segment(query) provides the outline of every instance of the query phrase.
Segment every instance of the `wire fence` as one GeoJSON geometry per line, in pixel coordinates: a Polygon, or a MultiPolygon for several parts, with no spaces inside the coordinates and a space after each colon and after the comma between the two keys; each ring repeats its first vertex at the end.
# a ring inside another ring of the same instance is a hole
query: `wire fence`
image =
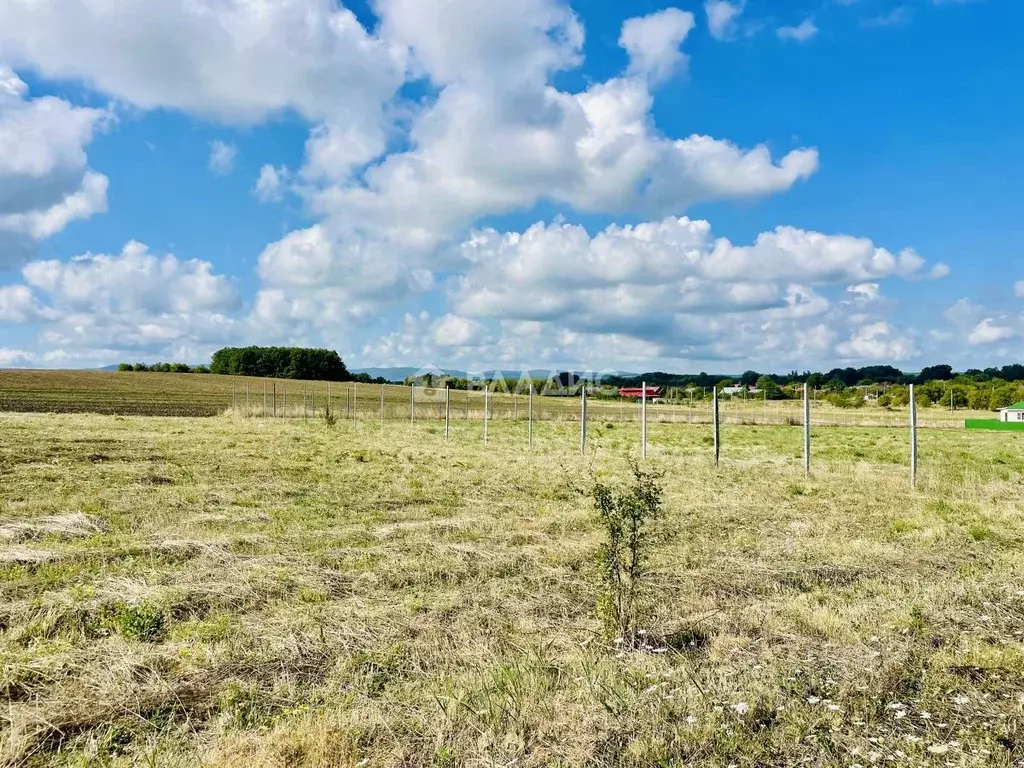
{"type": "MultiPolygon", "coordinates": [[[[485,421],[522,421],[530,419],[529,392],[489,392],[485,390],[459,390],[435,387],[354,383],[288,382],[281,380],[256,380],[235,386],[229,412],[246,417],[310,418],[332,414],[335,418],[359,421],[444,420],[447,412],[449,421],[485,421]]],[[[803,400],[768,401],[719,398],[719,424],[726,425],[800,426],[804,420],[803,400]]],[[[887,408],[872,404],[857,408],[844,409],[808,396],[808,406],[816,427],[904,427],[909,417],[909,408],[887,408]]],[[[712,399],[670,404],[653,398],[647,402],[646,423],[711,424],[715,418],[712,399]]],[[[643,399],[627,400],[588,390],[587,417],[590,422],[642,423],[643,399]]],[[[581,391],[562,396],[533,394],[533,421],[582,421],[581,391]]],[[[961,410],[951,411],[937,407],[919,410],[920,428],[963,428],[965,419],[993,417],[991,413],[961,410]]]]}
{"type": "MultiPolygon", "coordinates": [[[[587,386],[582,386],[577,397],[563,398],[542,397],[533,392],[498,394],[485,389],[477,391],[413,386],[313,383],[293,389],[290,402],[287,384],[265,383],[256,394],[247,383],[243,394],[232,391],[232,413],[251,418],[328,418],[349,420],[354,424],[376,421],[382,430],[395,419],[412,423],[427,421],[443,422],[444,440],[450,440],[453,422],[482,422],[483,444],[488,443],[492,421],[526,422],[526,445],[532,445],[534,423],[543,421],[578,422],[579,452],[587,454],[588,424],[640,422],[639,454],[647,459],[649,416],[655,415],[654,423],[686,423],[711,425],[714,465],[720,465],[723,425],[800,426],[803,431],[803,470],[809,476],[812,471],[812,427],[865,426],[863,414],[856,424],[840,423],[842,414],[826,413],[826,419],[819,419],[826,406],[817,405],[805,385],[802,399],[784,411],[782,403],[774,402],[774,415],[766,400],[762,409],[750,408],[745,402],[733,412],[715,390],[707,411],[694,407],[651,403],[645,392],[637,403],[610,402],[589,396],[587,386]]],[[[918,433],[920,419],[912,384],[909,405],[898,425],[896,413],[885,413],[885,422],[868,426],[891,427],[901,426],[909,429],[909,469],[911,486],[916,488],[918,475],[918,433]]],[[[931,424],[932,428],[943,425],[942,419],[931,424]]]]}
{"type": "Polygon", "coordinates": [[[707,425],[716,463],[721,453],[723,426],[775,426],[804,428],[804,469],[811,471],[811,428],[870,427],[911,430],[909,446],[912,478],[917,476],[917,429],[964,429],[965,419],[992,418],[992,413],[931,407],[889,408],[866,402],[861,407],[844,409],[818,399],[806,388],[802,399],[777,401],[719,397],[668,402],[659,398],[628,400],[586,382],[545,395],[528,389],[512,391],[348,382],[343,383],[186,374],[61,371],[0,371],[0,411],[101,413],[125,415],[200,416],[226,415],[245,419],[315,419],[330,416],[332,420],[378,424],[383,429],[395,422],[438,424],[446,437],[465,438],[469,424],[480,424],[483,440],[522,440],[525,446],[533,446],[534,424],[558,422],[578,436],[579,451],[587,452],[588,426],[597,431],[619,424],[637,424],[639,454],[646,457],[649,433],[662,424],[707,425]]]}

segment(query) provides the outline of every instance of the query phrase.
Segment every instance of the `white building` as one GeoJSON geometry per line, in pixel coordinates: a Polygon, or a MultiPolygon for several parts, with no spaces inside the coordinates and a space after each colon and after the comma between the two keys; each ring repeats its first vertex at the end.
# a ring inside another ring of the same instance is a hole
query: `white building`
{"type": "Polygon", "coordinates": [[[1024,422],[1024,402],[1020,402],[1005,408],[999,409],[999,421],[1004,422],[1024,422]]]}

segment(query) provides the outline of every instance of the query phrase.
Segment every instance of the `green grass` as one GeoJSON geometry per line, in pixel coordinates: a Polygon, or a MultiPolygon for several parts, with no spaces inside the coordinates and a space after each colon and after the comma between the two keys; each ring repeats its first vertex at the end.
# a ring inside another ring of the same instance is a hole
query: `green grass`
{"type": "Polygon", "coordinates": [[[975,429],[1005,431],[1024,431],[1024,422],[1004,422],[994,419],[967,419],[964,426],[968,429],[975,429]]]}
{"type": "Polygon", "coordinates": [[[650,464],[665,471],[667,537],[656,550],[649,652],[624,652],[602,634],[593,564],[600,533],[588,500],[573,491],[591,476],[624,477],[639,434],[635,424],[594,427],[588,457],[578,454],[577,425],[555,421],[536,426],[534,451],[526,451],[524,423],[493,424],[486,449],[479,422],[457,422],[447,444],[439,423],[387,424],[260,419],[2,415],[0,424],[0,763],[13,765],[516,766],[1015,765],[1024,759],[1024,436],[933,429],[922,436],[919,490],[909,489],[904,430],[816,429],[814,475],[802,476],[799,428],[733,427],[723,430],[723,467],[713,470],[706,427],[664,424],[651,428],[650,464]]]}

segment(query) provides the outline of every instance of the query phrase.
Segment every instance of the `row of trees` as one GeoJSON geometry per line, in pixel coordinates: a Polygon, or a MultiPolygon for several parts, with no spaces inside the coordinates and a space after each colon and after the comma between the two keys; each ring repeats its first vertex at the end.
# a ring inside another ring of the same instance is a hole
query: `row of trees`
{"type": "MultiPolygon", "coordinates": [[[[996,410],[1024,401],[1024,381],[1011,382],[1000,379],[990,379],[980,382],[962,374],[950,380],[932,380],[915,386],[915,398],[920,406],[936,405],[955,409],[996,410]]],[[[844,408],[861,408],[873,396],[877,397],[877,404],[883,407],[900,407],[908,405],[910,400],[909,385],[901,384],[858,385],[847,387],[833,379],[815,391],[816,398],[844,408]]],[[[795,382],[780,385],[763,376],[755,383],[760,392],[749,396],[771,400],[802,398],[803,383],[795,382]]],[[[718,386],[720,391],[727,382],[720,382],[718,386]]]]}
{"type": "Polygon", "coordinates": [[[727,383],[762,388],[761,384],[770,381],[779,386],[808,383],[814,389],[865,386],[881,384],[921,385],[936,381],[968,381],[975,384],[1024,381],[1024,364],[1011,364],[1000,368],[972,369],[957,373],[950,364],[928,366],[917,373],[909,373],[888,365],[859,367],[835,368],[826,372],[792,371],[786,374],[767,374],[748,369],[737,380],[707,373],[693,374],[674,374],[662,372],[651,372],[636,376],[612,377],[605,379],[607,383],[616,386],[639,386],[642,380],[650,385],[685,388],[696,387],[707,389],[727,383]]]}
{"type": "Polygon", "coordinates": [[[152,372],[175,373],[191,373],[206,374],[210,373],[209,367],[204,365],[190,366],[184,363],[163,363],[159,362],[150,364],[140,363],[119,363],[117,370],[121,372],[152,372]]]}
{"type": "Polygon", "coordinates": [[[350,374],[337,352],[324,349],[277,347],[252,347],[242,348],[224,348],[214,354],[211,366],[201,365],[193,366],[183,363],[120,363],[118,371],[215,374],[331,381],[387,384],[387,379],[380,377],[373,378],[367,373],[350,374]]]}
{"type": "Polygon", "coordinates": [[[335,350],[292,347],[263,347],[251,346],[238,348],[232,347],[224,348],[214,353],[210,369],[213,374],[316,380],[342,382],[354,380],[339,355],[335,350]]]}

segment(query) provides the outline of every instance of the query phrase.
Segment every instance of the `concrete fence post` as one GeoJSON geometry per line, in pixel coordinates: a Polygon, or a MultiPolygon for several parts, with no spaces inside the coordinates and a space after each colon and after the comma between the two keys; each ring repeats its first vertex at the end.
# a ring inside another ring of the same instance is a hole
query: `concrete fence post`
{"type": "Polygon", "coordinates": [[[803,389],[803,410],[804,432],[804,463],[805,475],[809,477],[811,470],[811,415],[809,386],[805,383],[803,389]]]}
{"type": "Polygon", "coordinates": [[[641,409],[641,428],[642,458],[646,459],[647,455],[647,403],[646,382],[642,382],[641,409]]]}
{"type": "Polygon", "coordinates": [[[909,388],[910,404],[910,447],[911,485],[915,490],[917,486],[918,460],[918,449],[917,428],[918,424],[917,413],[917,408],[915,394],[915,385],[911,384],[909,388]]]}
{"type": "Polygon", "coordinates": [[[587,391],[586,382],[584,381],[581,387],[581,420],[580,443],[580,448],[582,456],[586,454],[587,419],[587,391]]]}
{"type": "Polygon", "coordinates": [[[534,386],[531,378],[529,389],[528,420],[528,447],[532,448],[533,430],[533,408],[534,386]]]}
{"type": "Polygon", "coordinates": [[[444,412],[445,424],[445,440],[448,441],[450,434],[450,386],[446,385],[445,408],[444,412]]]}
{"type": "Polygon", "coordinates": [[[718,389],[716,385],[713,391],[713,398],[712,407],[714,461],[716,469],[720,464],[720,420],[718,389]]]}

